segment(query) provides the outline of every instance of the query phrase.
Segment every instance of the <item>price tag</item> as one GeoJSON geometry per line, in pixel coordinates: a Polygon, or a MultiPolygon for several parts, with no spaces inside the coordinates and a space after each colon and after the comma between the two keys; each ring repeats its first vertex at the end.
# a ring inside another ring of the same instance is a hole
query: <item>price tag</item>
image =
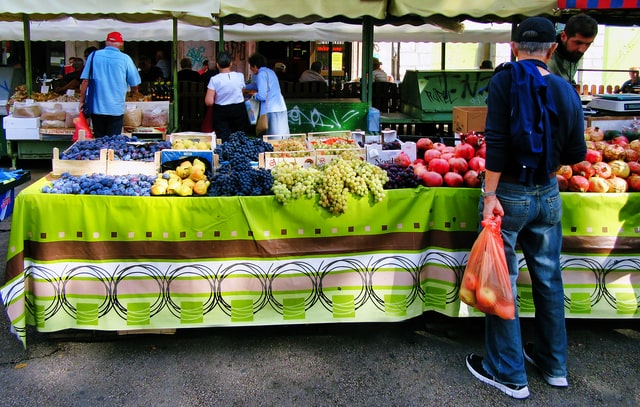
{"type": "Polygon", "coordinates": [[[42,85],[40,89],[40,93],[45,94],[46,94],[50,91],[49,90],[50,87],[46,85],[42,85]]]}
{"type": "Polygon", "coordinates": [[[75,90],[71,89],[67,89],[66,91],[66,95],[72,97],[75,95],[75,90]]]}

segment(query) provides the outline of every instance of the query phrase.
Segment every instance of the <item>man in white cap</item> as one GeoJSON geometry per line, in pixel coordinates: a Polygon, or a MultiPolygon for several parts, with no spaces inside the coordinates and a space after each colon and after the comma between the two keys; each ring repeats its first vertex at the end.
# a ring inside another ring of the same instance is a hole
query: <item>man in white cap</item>
{"type": "Polygon", "coordinates": [[[562,242],[562,203],[555,171],[562,164],[573,164],[584,160],[586,149],[584,141],[584,118],[580,99],[570,84],[560,76],[550,73],[547,64],[557,47],[554,27],[549,19],[531,16],[518,26],[511,44],[512,52],[518,61],[499,66],[489,82],[485,131],[486,155],[486,171],[479,206],[481,220],[489,221],[499,217],[513,296],[517,298],[516,282],[521,264],[516,249],[517,244],[523,255],[531,284],[535,313],[536,336],[533,343],[523,343],[517,309],[513,320],[487,314],[485,318],[485,357],[470,353],[466,359],[466,366],[477,379],[517,399],[527,398],[529,394],[525,360],[537,369],[548,385],[555,387],[567,387],[567,336],[565,324],[565,299],[560,261],[560,249],[562,242]]]}
{"type": "Polygon", "coordinates": [[[126,103],[126,96],[129,86],[133,93],[137,93],[141,80],[136,66],[131,57],[121,51],[124,44],[122,35],[118,32],[112,32],[107,35],[104,49],[93,52],[88,58],[81,76],[82,82],[80,92],[80,110],[82,110],[87,97],[91,97],[91,116],[93,135],[99,137],[110,135],[118,135],[122,133],[126,103]],[[89,96],[85,93],[91,79],[93,83],[89,96]]]}

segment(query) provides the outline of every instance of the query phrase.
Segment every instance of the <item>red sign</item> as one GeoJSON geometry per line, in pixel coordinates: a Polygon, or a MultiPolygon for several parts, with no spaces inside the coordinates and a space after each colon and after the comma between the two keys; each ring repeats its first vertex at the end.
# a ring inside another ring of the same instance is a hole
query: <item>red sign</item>
{"type": "Polygon", "coordinates": [[[562,9],[636,9],[640,8],[640,0],[558,0],[558,7],[562,9]]]}

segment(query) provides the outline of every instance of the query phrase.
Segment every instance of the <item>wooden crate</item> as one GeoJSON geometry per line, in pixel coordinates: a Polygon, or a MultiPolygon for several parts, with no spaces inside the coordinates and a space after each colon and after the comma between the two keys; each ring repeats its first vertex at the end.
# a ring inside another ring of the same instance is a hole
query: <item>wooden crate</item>
{"type": "Polygon", "coordinates": [[[350,148],[346,149],[319,149],[315,150],[316,155],[316,159],[315,164],[321,166],[329,163],[343,154],[350,156],[354,155],[354,154],[362,160],[366,160],[367,156],[365,148],[350,148]]]}
{"type": "Polygon", "coordinates": [[[107,153],[106,175],[113,175],[143,174],[146,175],[153,176],[158,174],[160,166],[160,151],[157,151],[154,156],[154,160],[151,162],[129,160],[131,161],[119,160],[115,159],[113,150],[109,149],[107,153]]]}
{"type": "Polygon", "coordinates": [[[205,142],[210,144],[212,151],[216,146],[216,136],[215,132],[208,133],[204,132],[180,132],[176,133],[167,134],[166,139],[173,145],[174,141],[183,140],[189,140],[195,143],[200,142],[205,142]]]}
{"type": "Polygon", "coordinates": [[[260,153],[258,164],[259,168],[272,169],[276,167],[280,163],[285,162],[298,164],[300,166],[305,168],[315,164],[316,162],[316,152],[312,150],[306,150],[302,151],[268,152],[260,153]]]}
{"type": "Polygon", "coordinates": [[[303,145],[305,150],[309,148],[307,142],[307,135],[304,133],[298,133],[294,134],[272,135],[263,135],[263,141],[268,143],[272,145],[275,151],[300,151],[300,148],[291,148],[296,146],[294,145],[298,143],[301,148],[303,145]],[[298,140],[301,142],[294,144],[290,142],[292,140],[298,140]]]}
{"type": "Polygon", "coordinates": [[[107,161],[108,151],[105,149],[100,150],[100,158],[97,160],[64,160],[60,159],[60,152],[58,147],[54,147],[53,150],[52,167],[51,176],[55,178],[59,177],[64,173],[68,173],[75,176],[97,174],[107,174],[107,161]]]}

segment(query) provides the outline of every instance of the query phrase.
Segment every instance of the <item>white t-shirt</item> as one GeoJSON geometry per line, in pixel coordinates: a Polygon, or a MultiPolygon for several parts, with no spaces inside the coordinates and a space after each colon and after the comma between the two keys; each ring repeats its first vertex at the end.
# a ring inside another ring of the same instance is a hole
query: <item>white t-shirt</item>
{"type": "Polygon", "coordinates": [[[218,105],[227,105],[240,103],[244,103],[243,89],[245,88],[245,83],[244,74],[237,72],[229,72],[225,73],[218,73],[209,80],[208,88],[216,92],[214,103],[218,105]]]}

